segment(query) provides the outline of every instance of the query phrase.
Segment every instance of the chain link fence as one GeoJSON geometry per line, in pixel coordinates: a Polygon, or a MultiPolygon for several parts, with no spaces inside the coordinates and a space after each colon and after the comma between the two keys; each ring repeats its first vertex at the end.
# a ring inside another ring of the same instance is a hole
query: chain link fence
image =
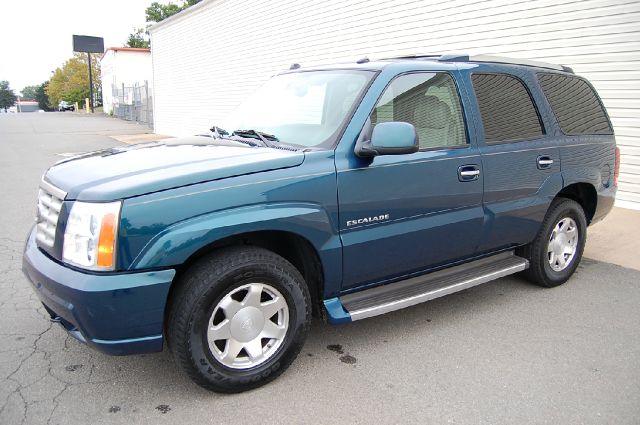
{"type": "Polygon", "coordinates": [[[153,129],[153,103],[152,90],[146,80],[143,84],[136,84],[132,86],[125,86],[124,84],[120,86],[112,85],[113,107],[113,115],[121,119],[145,124],[153,129]]]}

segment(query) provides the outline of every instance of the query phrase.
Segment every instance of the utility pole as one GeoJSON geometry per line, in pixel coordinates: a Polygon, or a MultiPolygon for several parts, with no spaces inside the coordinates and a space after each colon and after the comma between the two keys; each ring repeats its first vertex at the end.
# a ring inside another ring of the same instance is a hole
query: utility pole
{"type": "Polygon", "coordinates": [[[91,57],[91,56],[90,52],[87,52],[88,60],[89,73],[90,95],[89,101],[91,112],[92,113],[94,113],[93,92],[92,70],[91,57]]]}

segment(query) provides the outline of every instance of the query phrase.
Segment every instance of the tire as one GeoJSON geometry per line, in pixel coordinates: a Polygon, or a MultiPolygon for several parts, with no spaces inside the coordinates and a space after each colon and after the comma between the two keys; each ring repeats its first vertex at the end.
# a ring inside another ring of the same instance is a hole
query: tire
{"type": "Polygon", "coordinates": [[[253,389],[268,383],[284,372],[300,352],[309,329],[311,317],[311,303],[308,288],[298,270],[283,258],[268,250],[254,247],[229,248],[205,258],[194,264],[180,279],[171,299],[166,331],[169,347],[179,366],[199,385],[214,392],[235,393],[253,389]]]}
{"type": "Polygon", "coordinates": [[[538,234],[530,244],[519,249],[517,254],[529,260],[531,266],[522,273],[525,278],[538,285],[549,288],[561,285],[571,277],[580,263],[586,242],[587,232],[587,221],[582,207],[576,202],[570,199],[562,198],[556,198],[551,204],[538,234]],[[570,241],[572,237],[571,226],[575,227],[576,239],[572,245],[570,241]],[[573,254],[568,253],[573,246],[573,254]],[[560,233],[564,233],[563,239],[561,239],[560,233]],[[558,252],[564,252],[560,256],[558,252]]]}

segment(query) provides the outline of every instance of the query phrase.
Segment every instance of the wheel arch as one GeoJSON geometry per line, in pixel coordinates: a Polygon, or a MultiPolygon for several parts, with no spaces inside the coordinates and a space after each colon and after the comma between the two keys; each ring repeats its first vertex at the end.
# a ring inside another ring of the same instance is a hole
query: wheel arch
{"type": "Polygon", "coordinates": [[[266,249],[279,255],[288,261],[298,270],[305,280],[311,296],[314,314],[319,314],[320,305],[324,288],[324,273],[319,253],[310,241],[303,236],[289,231],[275,230],[263,230],[236,234],[215,241],[197,250],[177,268],[176,276],[168,294],[169,303],[172,298],[172,294],[182,275],[194,264],[203,258],[230,247],[247,246],[254,246],[266,249]]]}
{"type": "Polygon", "coordinates": [[[590,224],[596,212],[598,200],[597,192],[592,183],[578,182],[569,185],[563,188],[556,196],[557,197],[572,199],[581,205],[587,219],[587,224],[590,224]]]}

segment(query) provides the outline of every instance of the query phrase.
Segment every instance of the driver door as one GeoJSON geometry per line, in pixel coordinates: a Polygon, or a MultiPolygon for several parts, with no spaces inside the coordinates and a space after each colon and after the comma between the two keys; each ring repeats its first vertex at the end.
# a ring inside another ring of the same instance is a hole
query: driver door
{"type": "Polygon", "coordinates": [[[464,114],[456,84],[451,74],[443,72],[421,72],[398,75],[385,89],[370,117],[372,125],[389,121],[404,121],[414,125],[418,135],[420,150],[415,154],[377,156],[372,159],[357,158],[337,164],[341,236],[343,244],[343,290],[400,278],[473,256],[477,250],[483,226],[482,196],[483,192],[482,162],[475,143],[471,143],[465,124],[464,114]]]}

